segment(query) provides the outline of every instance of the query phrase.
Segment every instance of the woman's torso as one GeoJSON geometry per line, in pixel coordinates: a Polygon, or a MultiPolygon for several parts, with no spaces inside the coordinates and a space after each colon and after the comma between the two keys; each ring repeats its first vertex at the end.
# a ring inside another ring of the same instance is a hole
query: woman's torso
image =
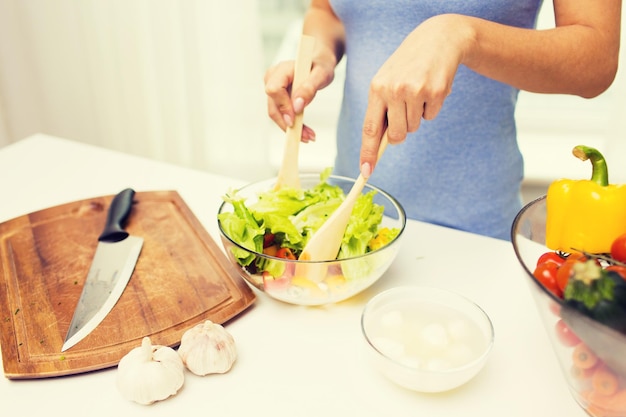
{"type": "MultiPolygon", "coordinates": [[[[387,147],[369,182],[385,190],[399,200],[411,218],[505,239],[509,237],[511,222],[521,206],[519,189],[523,175],[523,161],[517,145],[514,115],[518,92],[515,88],[484,77],[460,65],[451,92],[436,119],[422,122],[418,131],[410,135],[403,144],[387,147]]],[[[335,173],[352,177],[358,176],[362,126],[370,81],[380,67],[409,33],[425,19],[441,13],[455,13],[479,17],[509,25],[530,28],[534,27],[541,0],[455,1],[419,0],[331,0],[331,5],[346,27],[346,82],[338,129],[337,155],[335,173]]]]}

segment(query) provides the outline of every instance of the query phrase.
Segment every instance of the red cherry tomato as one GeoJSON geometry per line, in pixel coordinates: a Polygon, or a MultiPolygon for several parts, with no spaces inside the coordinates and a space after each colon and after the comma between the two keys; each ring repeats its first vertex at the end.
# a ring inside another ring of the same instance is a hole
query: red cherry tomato
{"type": "Polygon", "coordinates": [[[560,266],[561,265],[565,262],[565,260],[567,259],[555,252],[546,252],[540,256],[537,262],[537,266],[544,263],[549,262],[553,262],[560,266]]]}
{"type": "Polygon", "coordinates": [[[578,259],[568,259],[560,266],[557,272],[556,278],[557,284],[561,291],[564,291],[566,286],[570,279],[573,274],[573,266],[581,261],[578,259]]]}
{"type": "Polygon", "coordinates": [[[561,291],[564,291],[570,279],[573,274],[573,266],[577,263],[584,262],[587,260],[586,256],[580,253],[571,253],[559,268],[556,279],[557,279],[557,283],[561,291]]]}
{"type": "Polygon", "coordinates": [[[561,320],[558,320],[555,325],[555,331],[559,340],[564,346],[571,347],[577,346],[581,342],[577,335],[561,320]]]}
{"type": "Polygon", "coordinates": [[[562,291],[558,286],[556,277],[558,272],[559,268],[557,264],[553,262],[545,262],[545,263],[538,265],[533,274],[536,279],[549,291],[559,297],[562,297],[562,291]]]}
{"type": "Polygon", "coordinates": [[[611,245],[611,249],[610,253],[612,258],[620,262],[626,263],[626,233],[616,238],[611,245]]]}

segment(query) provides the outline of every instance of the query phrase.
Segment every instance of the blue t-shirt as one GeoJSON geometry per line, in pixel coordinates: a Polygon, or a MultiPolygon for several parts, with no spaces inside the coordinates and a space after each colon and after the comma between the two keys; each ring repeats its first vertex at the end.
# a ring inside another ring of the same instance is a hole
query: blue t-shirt
{"type": "MultiPolygon", "coordinates": [[[[404,143],[387,148],[369,181],[398,199],[410,218],[508,240],[512,221],[521,207],[520,187],[523,176],[523,160],[516,141],[515,108],[519,90],[485,77],[460,65],[450,93],[437,117],[431,121],[423,120],[418,131],[409,135],[404,143]]],[[[370,80],[408,34],[425,19],[442,13],[456,13],[478,17],[517,27],[534,28],[541,0],[331,0],[332,7],[346,27],[346,78],[337,134],[337,155],[334,174],[352,177],[358,177],[362,127],[366,108],[370,80]]]]}

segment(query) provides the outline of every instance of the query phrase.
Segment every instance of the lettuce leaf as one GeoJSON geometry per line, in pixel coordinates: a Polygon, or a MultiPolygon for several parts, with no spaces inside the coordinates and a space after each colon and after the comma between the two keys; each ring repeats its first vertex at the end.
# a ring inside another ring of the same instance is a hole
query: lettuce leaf
{"type": "MultiPolygon", "coordinates": [[[[337,259],[343,259],[361,256],[369,251],[369,242],[373,240],[377,233],[378,227],[382,220],[384,207],[379,205],[374,204],[373,199],[376,192],[372,190],[358,197],[354,207],[342,241],[339,253],[337,259]]],[[[342,269],[344,275],[346,279],[350,279],[368,275],[371,268],[369,262],[365,259],[356,260],[343,264],[342,269]]]]}
{"type": "Polygon", "coordinates": [[[354,207],[344,236],[339,254],[337,259],[342,259],[362,255],[367,252],[369,242],[375,237],[378,227],[382,220],[384,208],[373,203],[373,198],[376,193],[375,191],[371,191],[358,197],[354,207]]]}
{"type": "MultiPolygon", "coordinates": [[[[263,239],[265,232],[265,226],[257,221],[251,211],[246,207],[244,199],[236,195],[236,192],[231,195],[226,195],[223,199],[233,205],[233,212],[223,212],[218,215],[218,219],[226,235],[243,247],[252,251],[263,252],[263,239]]],[[[254,254],[236,247],[232,247],[232,252],[235,257],[242,266],[246,266],[252,263],[255,258],[254,254]]]]}

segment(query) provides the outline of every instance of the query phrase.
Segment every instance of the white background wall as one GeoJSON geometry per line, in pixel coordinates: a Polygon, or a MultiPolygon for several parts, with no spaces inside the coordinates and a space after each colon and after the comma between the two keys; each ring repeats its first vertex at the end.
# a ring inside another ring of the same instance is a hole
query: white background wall
{"type": "Polygon", "coordinates": [[[267,162],[267,120],[262,77],[263,53],[257,0],[219,1],[191,0],[0,0],[0,145],[12,142],[34,133],[41,132],[202,169],[249,178],[272,174],[267,162]]]}
{"type": "MultiPolygon", "coordinates": [[[[262,82],[263,70],[278,56],[287,57],[294,52],[297,23],[309,0],[239,0],[235,2],[195,0],[0,0],[0,147],[37,132],[42,132],[219,173],[251,179],[273,175],[280,161],[284,134],[267,120],[262,82]],[[291,41],[283,40],[291,29],[291,41]]],[[[598,147],[608,157],[612,182],[626,182],[626,78],[623,65],[614,84],[603,96],[591,100],[559,95],[551,96],[522,93],[517,111],[520,143],[526,162],[527,186],[541,192],[550,181],[561,176],[588,177],[590,168],[570,155],[572,146],[582,143],[598,147]]],[[[318,133],[318,142],[301,147],[302,170],[316,170],[332,164],[334,153],[335,125],[340,102],[342,74],[340,70],[335,84],[321,92],[305,114],[305,123],[311,124],[318,133]]],[[[539,27],[553,26],[552,3],[546,0],[539,27]]]]}

